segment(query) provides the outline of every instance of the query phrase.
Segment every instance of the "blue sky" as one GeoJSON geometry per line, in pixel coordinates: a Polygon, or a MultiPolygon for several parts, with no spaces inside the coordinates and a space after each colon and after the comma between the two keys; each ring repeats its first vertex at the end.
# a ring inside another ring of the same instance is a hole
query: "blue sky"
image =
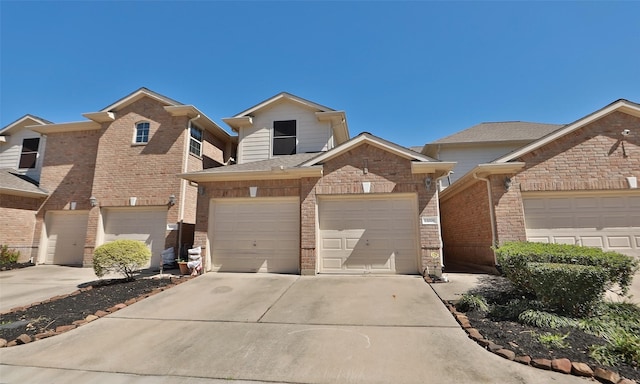
{"type": "Polygon", "coordinates": [[[640,103],[640,2],[362,2],[317,2],[113,1],[109,2],[15,1],[0,0],[0,126],[5,126],[28,112],[55,122],[83,121],[82,113],[96,111],[143,86],[186,104],[193,104],[226,129],[222,120],[283,91],[347,112],[351,135],[366,131],[405,146],[421,145],[482,122],[518,120],[551,123],[570,123],[622,97],[640,103]]]}

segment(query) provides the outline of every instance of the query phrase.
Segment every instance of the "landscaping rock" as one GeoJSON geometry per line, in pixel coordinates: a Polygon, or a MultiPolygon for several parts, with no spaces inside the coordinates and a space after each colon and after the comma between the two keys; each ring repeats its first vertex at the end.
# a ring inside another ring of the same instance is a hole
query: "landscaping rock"
{"type": "Polygon", "coordinates": [[[16,341],[18,345],[30,343],[32,340],[30,336],[26,334],[21,334],[16,340],[16,341]]]}
{"type": "Polygon", "coordinates": [[[74,325],[64,325],[56,327],[56,333],[63,333],[76,328],[78,326],[74,325]]]}
{"type": "Polygon", "coordinates": [[[46,332],[37,334],[35,337],[35,340],[39,340],[47,338],[53,336],[57,335],[57,333],[53,331],[48,331],[46,332]]]}
{"type": "Polygon", "coordinates": [[[2,339],[0,337],[0,348],[2,348],[6,347],[8,342],[6,341],[8,340],[2,339]]]}
{"type": "Polygon", "coordinates": [[[592,377],[594,373],[593,371],[587,364],[579,362],[572,362],[572,372],[574,375],[586,377],[592,377]]]}
{"type": "Polygon", "coordinates": [[[525,365],[529,365],[531,362],[531,357],[526,355],[524,356],[519,356],[515,357],[514,361],[525,365]]]}
{"type": "Polygon", "coordinates": [[[94,315],[88,315],[85,319],[86,323],[91,322],[99,318],[98,316],[94,315]]]}
{"type": "Polygon", "coordinates": [[[622,379],[616,384],[636,384],[636,381],[631,380],[624,378],[626,379],[622,379]]]}
{"type": "Polygon", "coordinates": [[[547,359],[534,359],[531,361],[531,365],[537,368],[543,369],[546,370],[551,370],[551,361],[547,359]]]}
{"type": "Polygon", "coordinates": [[[494,352],[500,356],[509,360],[514,360],[515,358],[515,354],[513,351],[506,349],[500,349],[494,352]]]}
{"type": "Polygon", "coordinates": [[[83,319],[81,320],[77,320],[71,323],[74,325],[79,326],[86,324],[87,322],[87,321],[83,319]]]}
{"type": "Polygon", "coordinates": [[[607,384],[617,384],[619,380],[620,382],[620,377],[618,373],[603,369],[598,367],[599,368],[596,368],[594,372],[594,376],[597,380],[607,384]]]}
{"type": "Polygon", "coordinates": [[[128,306],[133,304],[138,301],[137,300],[136,298],[131,298],[133,299],[130,299],[124,302],[124,304],[128,306]]]}
{"type": "Polygon", "coordinates": [[[99,317],[103,317],[109,314],[110,313],[105,311],[99,310],[95,313],[95,316],[99,317]]]}
{"type": "Polygon", "coordinates": [[[572,365],[570,360],[566,358],[559,358],[561,359],[556,359],[552,360],[551,365],[552,370],[558,372],[560,372],[566,374],[570,374],[572,369],[572,365]]]}
{"type": "Polygon", "coordinates": [[[9,342],[8,342],[6,346],[6,347],[10,347],[18,345],[18,344],[17,340],[13,340],[9,342]]]}
{"type": "Polygon", "coordinates": [[[496,344],[492,342],[488,345],[487,349],[488,348],[491,352],[495,352],[501,349],[503,349],[503,346],[496,344]]]}
{"type": "Polygon", "coordinates": [[[469,328],[465,330],[468,332],[470,338],[474,339],[475,340],[479,340],[483,339],[483,337],[477,329],[473,328],[469,328]]]}

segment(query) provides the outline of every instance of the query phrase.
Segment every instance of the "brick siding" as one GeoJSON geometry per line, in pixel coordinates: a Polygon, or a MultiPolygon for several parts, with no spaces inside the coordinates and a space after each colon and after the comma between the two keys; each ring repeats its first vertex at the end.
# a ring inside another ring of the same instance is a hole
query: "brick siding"
{"type": "Polygon", "coordinates": [[[31,259],[35,260],[37,257],[37,241],[34,242],[34,231],[36,223],[36,217],[35,213],[44,200],[44,198],[34,198],[19,196],[0,194],[0,235],[0,245],[7,245],[10,249],[14,249],[20,252],[18,262],[26,262],[31,259]]]}

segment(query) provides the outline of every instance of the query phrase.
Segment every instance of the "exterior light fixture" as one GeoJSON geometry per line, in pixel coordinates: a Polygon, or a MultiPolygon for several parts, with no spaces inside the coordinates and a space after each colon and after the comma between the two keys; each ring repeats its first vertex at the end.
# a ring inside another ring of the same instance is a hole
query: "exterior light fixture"
{"type": "Polygon", "coordinates": [[[176,203],[176,199],[175,194],[174,196],[173,194],[169,196],[169,200],[168,202],[169,206],[174,206],[176,203]]]}
{"type": "Polygon", "coordinates": [[[250,197],[252,197],[252,198],[257,196],[257,191],[258,187],[256,186],[250,186],[249,189],[250,197]]]}
{"type": "Polygon", "coordinates": [[[425,179],[425,186],[428,192],[429,191],[430,191],[432,183],[433,180],[432,180],[431,176],[427,176],[425,179]]]}
{"type": "Polygon", "coordinates": [[[96,207],[98,204],[97,198],[95,196],[91,196],[89,199],[89,200],[91,207],[96,207]]]}

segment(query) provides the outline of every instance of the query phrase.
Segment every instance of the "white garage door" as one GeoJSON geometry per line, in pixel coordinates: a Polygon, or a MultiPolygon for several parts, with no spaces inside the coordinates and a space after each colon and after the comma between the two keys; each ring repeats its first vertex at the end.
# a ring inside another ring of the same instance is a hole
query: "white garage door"
{"type": "Polygon", "coordinates": [[[418,273],[417,209],[415,196],[399,197],[364,197],[354,198],[340,198],[326,197],[319,200],[319,248],[320,273],[352,273],[413,274],[418,273]]]}
{"type": "Polygon", "coordinates": [[[210,220],[213,224],[210,234],[210,240],[212,252],[212,269],[216,271],[247,272],[299,273],[299,259],[300,207],[298,199],[265,198],[255,198],[251,199],[212,199],[210,215],[210,220]]]}
{"type": "Polygon", "coordinates": [[[83,265],[84,249],[88,219],[88,212],[84,211],[64,211],[62,212],[47,212],[46,222],[47,240],[47,248],[45,260],[45,264],[76,265],[83,265]]]}
{"type": "Polygon", "coordinates": [[[150,263],[150,267],[159,269],[161,261],[161,253],[165,246],[167,211],[167,207],[155,208],[150,208],[127,207],[125,208],[103,208],[104,237],[104,244],[119,239],[126,239],[142,241],[151,249],[152,255],[150,263]]]}
{"type": "Polygon", "coordinates": [[[560,197],[528,197],[524,199],[525,220],[527,239],[531,241],[553,243],[576,244],[595,247],[640,257],[640,196],[628,195],[623,196],[591,195],[560,197]]]}

